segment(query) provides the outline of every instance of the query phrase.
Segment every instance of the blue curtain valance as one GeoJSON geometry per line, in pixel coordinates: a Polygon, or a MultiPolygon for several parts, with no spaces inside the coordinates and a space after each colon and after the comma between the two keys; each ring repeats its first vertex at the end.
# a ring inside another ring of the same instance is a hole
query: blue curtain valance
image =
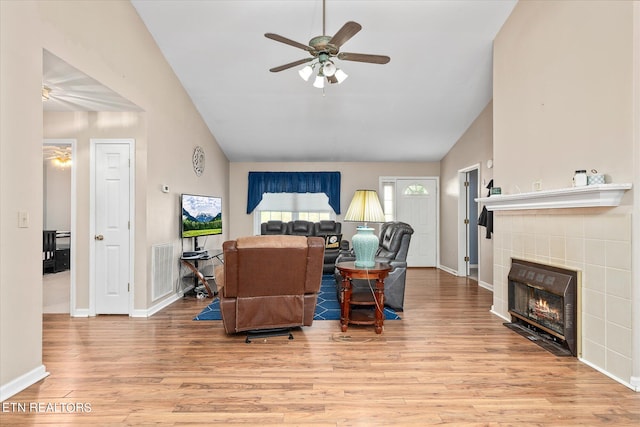
{"type": "Polygon", "coordinates": [[[248,189],[247,214],[250,214],[258,205],[262,199],[264,193],[325,193],[328,197],[330,206],[332,207],[336,214],[340,214],[340,192],[341,176],[340,172],[249,172],[248,181],[248,189]]]}

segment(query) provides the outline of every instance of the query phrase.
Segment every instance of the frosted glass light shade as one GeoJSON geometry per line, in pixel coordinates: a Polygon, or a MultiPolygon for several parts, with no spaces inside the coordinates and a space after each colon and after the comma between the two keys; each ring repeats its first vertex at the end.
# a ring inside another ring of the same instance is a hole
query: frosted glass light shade
{"type": "Polygon", "coordinates": [[[338,82],[338,84],[342,83],[348,76],[345,72],[340,69],[337,69],[334,75],[338,82]]]}
{"type": "Polygon", "coordinates": [[[324,76],[318,75],[315,80],[313,84],[314,87],[319,88],[324,88],[324,76]]]}
{"type": "Polygon", "coordinates": [[[311,66],[307,65],[298,71],[298,72],[300,76],[303,80],[308,81],[310,77],[313,72],[313,68],[311,66]]]}
{"type": "Polygon", "coordinates": [[[323,74],[328,77],[329,77],[333,76],[336,72],[337,69],[335,65],[330,61],[326,61],[323,66],[323,74]]]}

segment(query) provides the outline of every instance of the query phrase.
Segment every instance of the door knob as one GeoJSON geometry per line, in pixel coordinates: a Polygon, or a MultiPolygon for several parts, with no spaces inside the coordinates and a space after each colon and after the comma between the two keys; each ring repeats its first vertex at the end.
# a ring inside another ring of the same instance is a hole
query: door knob
{"type": "Polygon", "coordinates": [[[104,239],[104,236],[100,234],[95,236],[95,240],[100,240],[100,241],[104,239]]]}

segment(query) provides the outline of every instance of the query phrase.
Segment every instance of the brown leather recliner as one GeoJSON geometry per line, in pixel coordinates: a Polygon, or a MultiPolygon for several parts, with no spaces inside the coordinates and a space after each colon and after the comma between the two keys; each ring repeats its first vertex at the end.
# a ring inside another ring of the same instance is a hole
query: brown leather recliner
{"type": "Polygon", "coordinates": [[[224,267],[216,272],[216,282],[219,287],[220,306],[225,332],[231,333],[312,325],[315,308],[322,277],[324,246],[324,239],[317,237],[278,235],[244,237],[223,243],[224,267]]]}

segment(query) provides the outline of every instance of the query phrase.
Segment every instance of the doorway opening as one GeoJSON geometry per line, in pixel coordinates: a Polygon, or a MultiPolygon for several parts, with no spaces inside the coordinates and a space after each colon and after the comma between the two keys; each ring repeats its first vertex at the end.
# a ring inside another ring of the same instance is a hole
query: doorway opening
{"type": "Polygon", "coordinates": [[[73,162],[76,157],[76,139],[43,139],[43,313],[63,313],[73,315],[76,277],[75,271],[76,237],[76,169],[73,162]]]}
{"type": "Polygon", "coordinates": [[[478,203],[474,200],[479,197],[479,169],[480,165],[476,164],[458,171],[459,181],[458,216],[458,276],[470,278],[479,282],[480,272],[479,230],[477,222],[479,213],[478,210],[478,203]]]}

